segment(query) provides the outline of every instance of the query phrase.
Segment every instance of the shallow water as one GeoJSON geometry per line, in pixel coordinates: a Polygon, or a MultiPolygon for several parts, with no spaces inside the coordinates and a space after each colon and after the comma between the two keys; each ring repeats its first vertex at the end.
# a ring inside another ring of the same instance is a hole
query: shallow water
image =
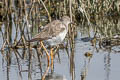
{"type": "MultiPolygon", "coordinates": [[[[75,49],[73,53],[72,54],[69,50],[69,54],[65,49],[60,49],[59,52],[59,58],[56,54],[54,61],[54,65],[53,74],[49,69],[49,76],[46,76],[46,80],[119,80],[120,76],[119,77],[120,71],[120,64],[119,62],[120,58],[120,54],[112,51],[100,49],[97,51],[95,47],[94,48],[90,42],[91,41],[85,42],[80,39],[88,36],[87,33],[83,35],[79,27],[78,28],[77,34],[78,32],[77,38],[75,38],[75,49]],[[91,57],[85,57],[84,53],[89,52],[93,54],[94,55],[90,58],[91,57]],[[55,79],[52,79],[53,78],[55,79]]],[[[29,80],[27,79],[36,80],[41,80],[41,72],[38,61],[36,51],[35,49],[32,49],[31,53],[35,56],[31,58],[31,68],[29,72],[29,59],[28,55],[27,57],[26,59],[20,59],[19,55],[17,60],[17,58],[14,50],[7,50],[2,53],[0,51],[0,74],[1,80],[29,80]],[[6,56],[4,55],[9,55],[10,53],[11,58],[11,62],[10,66],[8,65],[7,64],[6,56]],[[19,67],[18,65],[19,63],[19,67]]],[[[45,54],[41,59],[42,74],[45,72],[47,64],[45,54]]],[[[1,40],[0,44],[0,48],[1,48],[3,43],[2,39],[2,35],[0,33],[0,40],[1,40]]],[[[22,49],[19,49],[18,52],[21,54],[25,51],[22,49]]],[[[93,35],[94,33],[95,32],[90,32],[90,35],[93,35]]],[[[29,50],[25,50],[26,53],[28,54],[29,52],[29,50]]],[[[118,49],[120,48],[116,47],[117,50],[120,50],[118,49]]]]}
{"type": "MultiPolygon", "coordinates": [[[[77,36],[75,39],[75,48],[70,49],[69,43],[68,46],[68,50],[64,49],[59,49],[59,53],[56,54],[54,60],[54,65],[53,72],[51,72],[51,68],[48,72],[46,76],[46,80],[119,80],[120,76],[119,77],[120,71],[120,62],[119,64],[120,56],[120,40],[117,41],[119,41],[119,45],[112,47],[112,49],[108,48],[107,49],[102,47],[101,49],[99,46],[99,41],[96,42],[98,43],[94,46],[93,47],[90,41],[92,40],[96,32],[96,38],[111,38],[116,35],[120,37],[120,31],[119,6],[119,2],[114,0],[115,1],[100,1],[94,0],[90,2],[89,1],[89,0],[84,1],[80,0],[77,1],[73,0],[74,4],[72,6],[73,18],[72,20],[78,21],[78,23],[83,25],[77,25],[77,36]],[[88,55],[87,57],[87,53],[89,53],[88,55]],[[81,7],[84,6],[86,7],[81,7]]],[[[51,19],[48,14],[44,8],[44,6],[41,2],[42,0],[23,0],[23,3],[19,0],[8,0],[10,1],[4,0],[6,1],[0,2],[0,50],[2,49],[3,44],[7,39],[11,46],[14,41],[18,41],[21,39],[20,38],[28,40],[32,38],[35,34],[39,32],[39,27],[42,29],[45,24],[51,19]]],[[[47,68],[47,64],[46,55],[44,51],[42,57],[41,54],[38,60],[38,53],[42,52],[43,51],[35,50],[33,47],[32,49],[26,48],[15,49],[7,48],[10,46],[6,44],[6,48],[2,51],[0,51],[0,73],[0,80],[40,80],[47,68]]],[[[60,15],[66,14],[70,10],[68,6],[70,5],[69,0],[43,0],[48,11],[49,12],[51,17],[55,17],[51,20],[58,19],[62,16],[60,15]]],[[[64,43],[66,44],[68,37],[64,43]]],[[[109,41],[108,44],[109,46],[109,41]]]]}

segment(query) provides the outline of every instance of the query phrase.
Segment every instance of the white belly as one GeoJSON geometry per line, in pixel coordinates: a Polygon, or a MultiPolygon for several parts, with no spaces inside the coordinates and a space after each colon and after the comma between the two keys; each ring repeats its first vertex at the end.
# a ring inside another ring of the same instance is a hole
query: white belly
{"type": "Polygon", "coordinates": [[[67,32],[66,28],[64,31],[55,37],[54,37],[51,39],[46,40],[47,44],[52,46],[55,45],[60,44],[64,39],[67,33],[67,32]]]}

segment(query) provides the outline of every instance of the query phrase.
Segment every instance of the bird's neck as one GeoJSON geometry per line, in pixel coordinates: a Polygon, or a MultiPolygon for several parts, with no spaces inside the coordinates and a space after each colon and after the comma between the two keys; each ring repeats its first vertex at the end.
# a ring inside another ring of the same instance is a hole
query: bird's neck
{"type": "Polygon", "coordinates": [[[64,22],[62,22],[65,26],[65,27],[68,32],[68,24],[64,22]]]}
{"type": "Polygon", "coordinates": [[[69,23],[68,23],[64,21],[61,22],[67,27],[69,23]]]}

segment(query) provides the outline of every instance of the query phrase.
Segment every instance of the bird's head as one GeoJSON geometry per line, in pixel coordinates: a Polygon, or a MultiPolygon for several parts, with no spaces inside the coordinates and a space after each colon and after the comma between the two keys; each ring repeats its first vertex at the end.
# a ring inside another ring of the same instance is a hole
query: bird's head
{"type": "Polygon", "coordinates": [[[66,16],[63,16],[61,19],[61,20],[64,24],[68,26],[69,24],[73,24],[73,22],[71,22],[70,17],[66,16]]]}

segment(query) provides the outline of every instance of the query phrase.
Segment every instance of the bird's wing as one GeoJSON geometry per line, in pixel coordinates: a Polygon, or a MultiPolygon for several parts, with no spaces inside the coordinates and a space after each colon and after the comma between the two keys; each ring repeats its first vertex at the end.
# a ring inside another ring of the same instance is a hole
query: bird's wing
{"type": "Polygon", "coordinates": [[[53,37],[54,37],[60,33],[60,32],[64,31],[65,28],[62,26],[65,26],[62,22],[58,20],[55,20],[50,23],[48,23],[40,33],[36,35],[35,36],[34,38],[30,40],[31,42],[36,41],[40,41],[50,39],[53,37]]]}
{"type": "Polygon", "coordinates": [[[62,22],[58,20],[55,20],[50,24],[47,25],[51,27],[49,27],[49,32],[48,32],[50,36],[51,34],[51,37],[55,37],[57,35],[61,32],[65,30],[65,26],[62,22]]]}

